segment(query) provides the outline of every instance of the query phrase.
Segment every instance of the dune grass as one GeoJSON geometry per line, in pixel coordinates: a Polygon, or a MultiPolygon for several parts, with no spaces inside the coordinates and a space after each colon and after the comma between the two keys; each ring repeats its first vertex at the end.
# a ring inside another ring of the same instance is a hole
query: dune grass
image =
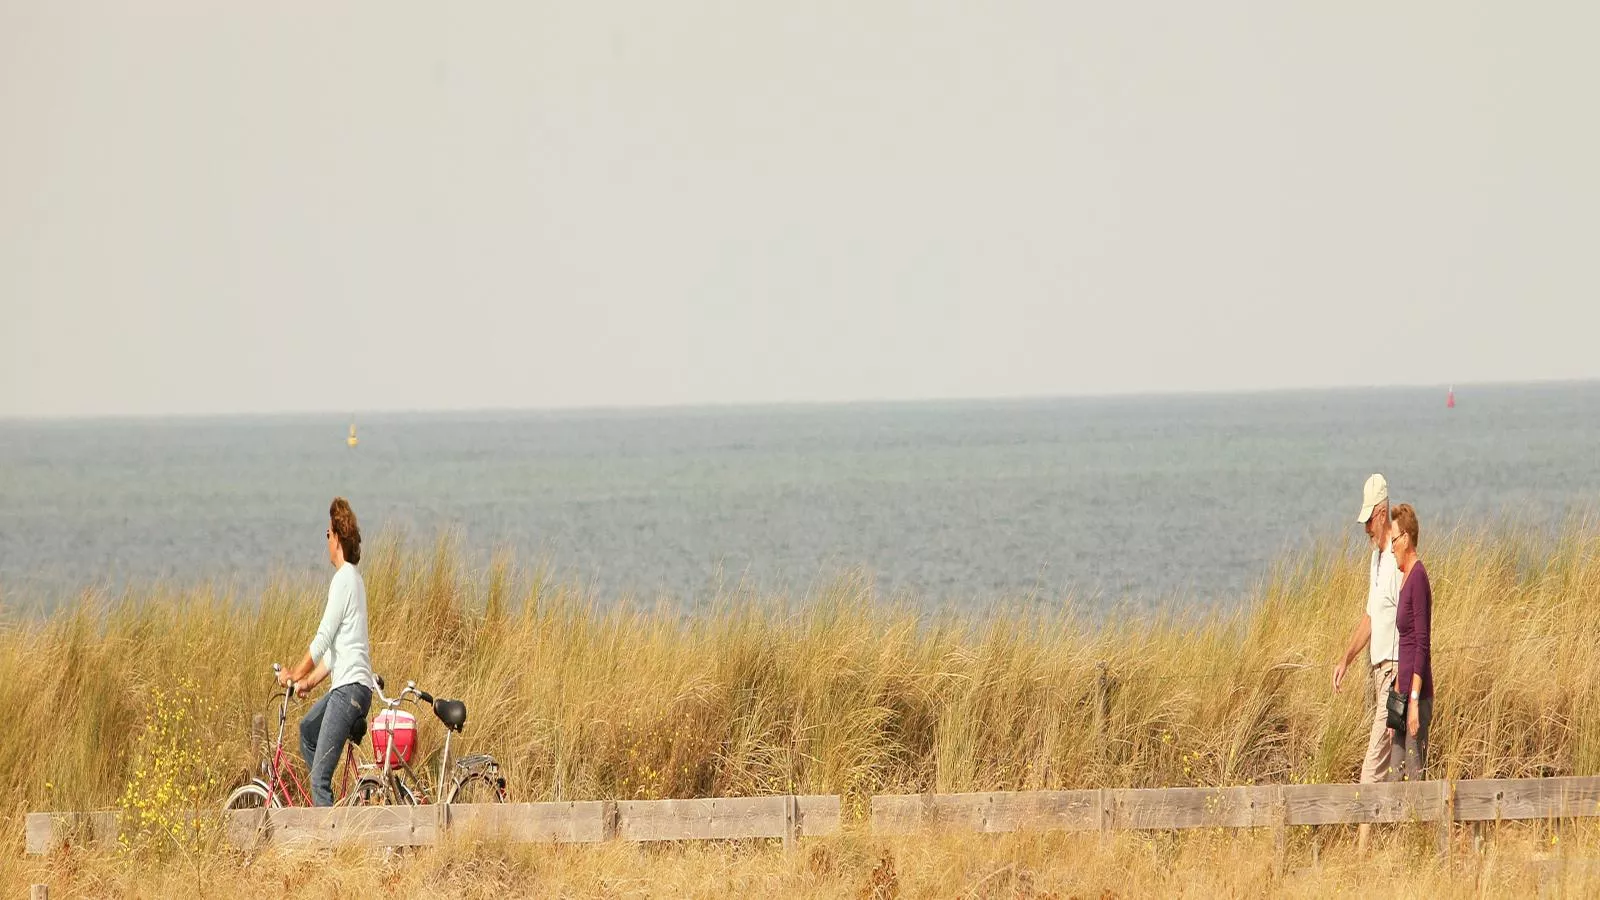
{"type": "MultiPolygon", "coordinates": [[[[513,800],[697,797],[781,793],[840,793],[855,816],[873,793],[1354,781],[1366,738],[1361,679],[1333,694],[1330,668],[1364,606],[1365,562],[1358,553],[1322,548],[1288,559],[1250,599],[1228,612],[1103,618],[1068,607],[1001,603],[985,614],[932,614],[883,599],[865,578],[845,578],[801,598],[729,594],[695,612],[608,604],[499,557],[483,571],[466,571],[458,544],[446,536],[429,548],[379,541],[364,559],[376,669],[393,683],[410,677],[437,694],[464,698],[470,709],[463,750],[494,752],[507,771],[513,800]],[[1093,699],[1103,669],[1109,690],[1103,727],[1096,731],[1093,699]]],[[[193,680],[207,695],[216,766],[242,775],[249,763],[248,721],[267,708],[271,661],[298,658],[314,629],[326,584],[281,583],[245,598],[209,586],[135,589],[113,599],[89,594],[41,618],[8,611],[0,628],[0,704],[14,716],[13,736],[0,743],[0,804],[14,856],[21,852],[21,815],[25,810],[109,808],[129,780],[127,745],[149,714],[151,689],[193,680]]],[[[1577,522],[1553,535],[1508,527],[1423,541],[1434,587],[1436,704],[1430,768],[1452,778],[1600,773],[1600,605],[1600,528],[1577,522]]],[[[506,867],[601,866],[545,848],[497,855],[506,867]]],[[[739,850],[679,850],[685,865],[739,866],[739,850]]],[[[901,855],[922,858],[936,846],[1001,847],[1005,842],[895,844],[901,855]]],[[[794,859],[757,865],[777,879],[801,876],[794,859]]],[[[439,866],[489,858],[467,848],[441,852],[439,866]]],[[[610,850],[637,868],[664,851],[610,850]]],[[[438,724],[424,720],[422,753],[439,742],[438,724]]]]}
{"type": "Polygon", "coordinates": [[[1591,826],[1567,824],[1557,845],[1548,829],[1507,825],[1475,854],[1464,834],[1451,861],[1432,855],[1431,827],[1383,832],[1370,855],[1356,854],[1348,840],[1324,844],[1314,866],[1305,836],[1291,840],[1291,868],[1278,878],[1272,873],[1272,837],[1247,831],[1119,834],[1104,847],[1092,835],[1053,833],[879,837],[857,834],[808,839],[792,853],[763,841],[568,846],[449,844],[419,852],[390,853],[346,847],[334,850],[276,849],[248,858],[226,853],[141,866],[110,854],[76,851],[42,859],[0,859],[0,880],[9,896],[24,896],[28,883],[50,883],[52,896],[142,898],[272,896],[295,897],[455,897],[500,900],[509,897],[687,897],[720,900],[731,897],[855,898],[866,900],[961,897],[991,900],[1051,900],[1156,897],[1318,897],[1382,895],[1402,898],[1592,896],[1600,889],[1600,871],[1588,862],[1600,846],[1600,837],[1591,826]]]}

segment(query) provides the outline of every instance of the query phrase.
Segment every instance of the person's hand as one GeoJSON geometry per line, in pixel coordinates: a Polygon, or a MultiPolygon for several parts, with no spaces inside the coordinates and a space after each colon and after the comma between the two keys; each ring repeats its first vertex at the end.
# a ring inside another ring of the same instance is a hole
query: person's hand
{"type": "Polygon", "coordinates": [[[1407,712],[1407,734],[1409,738],[1415,738],[1419,732],[1420,726],[1420,722],[1419,713],[1417,708],[1418,704],[1418,700],[1412,699],[1407,712]]]}
{"type": "Polygon", "coordinates": [[[1335,666],[1333,677],[1333,689],[1336,694],[1340,691],[1343,679],[1347,669],[1347,663],[1342,661],[1335,666]]]}
{"type": "Polygon", "coordinates": [[[275,664],[276,676],[277,681],[280,687],[286,687],[290,682],[288,671],[284,668],[275,664]]]}

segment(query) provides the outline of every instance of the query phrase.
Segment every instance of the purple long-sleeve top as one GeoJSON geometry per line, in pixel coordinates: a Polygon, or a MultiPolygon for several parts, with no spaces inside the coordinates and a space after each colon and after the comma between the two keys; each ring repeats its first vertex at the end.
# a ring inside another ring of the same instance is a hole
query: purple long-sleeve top
{"type": "Polygon", "coordinates": [[[1433,681],[1431,669],[1431,587],[1426,570],[1421,560],[1417,560],[1405,578],[1398,597],[1396,622],[1399,639],[1399,678],[1395,687],[1403,693],[1410,693],[1414,674],[1421,674],[1420,696],[1426,698],[1433,697],[1433,681]]]}

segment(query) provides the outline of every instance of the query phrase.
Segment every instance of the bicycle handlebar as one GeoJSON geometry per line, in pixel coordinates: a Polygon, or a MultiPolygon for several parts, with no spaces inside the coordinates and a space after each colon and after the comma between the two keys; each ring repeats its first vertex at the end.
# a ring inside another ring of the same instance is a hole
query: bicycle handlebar
{"type": "MultiPolygon", "coordinates": [[[[299,689],[300,685],[292,680],[288,684],[279,686],[284,688],[286,695],[286,701],[288,696],[297,697],[301,696],[299,689]]],[[[279,663],[273,662],[272,667],[275,680],[281,675],[283,668],[279,663]]],[[[276,695],[276,690],[273,694],[276,695]]]]}
{"type": "Polygon", "coordinates": [[[397,697],[391,698],[384,693],[380,684],[373,684],[375,694],[385,706],[392,709],[397,708],[406,700],[408,694],[412,696],[414,702],[432,704],[434,699],[430,693],[418,689],[414,681],[408,681],[397,697]]]}
{"type": "Polygon", "coordinates": [[[400,694],[399,699],[404,700],[407,694],[411,694],[414,700],[421,700],[424,702],[430,702],[431,698],[424,692],[418,689],[414,680],[408,680],[405,687],[400,694]]]}
{"type": "Polygon", "coordinates": [[[374,686],[374,692],[385,707],[393,709],[398,707],[403,700],[403,696],[396,698],[391,698],[385,695],[381,688],[374,686]]]}

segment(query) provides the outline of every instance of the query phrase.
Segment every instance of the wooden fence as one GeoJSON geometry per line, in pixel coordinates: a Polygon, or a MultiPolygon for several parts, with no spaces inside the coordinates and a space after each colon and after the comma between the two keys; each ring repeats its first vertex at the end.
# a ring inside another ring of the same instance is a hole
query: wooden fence
{"type": "MultiPolygon", "coordinates": [[[[865,827],[874,834],[902,834],[934,829],[994,832],[1029,830],[1099,831],[1263,827],[1275,829],[1281,848],[1286,827],[1415,821],[1437,823],[1443,848],[1452,823],[1600,817],[1600,776],[1533,779],[1444,780],[1388,784],[1273,785],[1217,788],[1110,789],[952,794],[884,795],[872,797],[865,827]]],[[[775,838],[790,846],[800,837],[833,834],[843,828],[839,796],[817,795],[678,800],[404,806],[337,809],[277,809],[218,813],[232,843],[247,847],[265,843],[352,843],[389,846],[429,845],[450,834],[516,842],[587,842],[775,838]]],[[[26,825],[26,852],[44,854],[65,842],[96,844],[114,840],[119,822],[116,812],[28,814],[26,825]]]]}
{"type": "Polygon", "coordinates": [[[871,826],[876,833],[902,833],[936,827],[985,832],[1024,830],[1162,830],[1204,827],[1264,827],[1401,822],[1459,822],[1600,817],[1600,777],[1563,777],[1559,778],[1424,781],[1411,783],[1283,785],[1213,788],[1114,789],[1031,792],[877,796],[872,799],[871,826]]]}
{"type": "MultiPolygon", "coordinates": [[[[529,843],[581,843],[613,840],[658,841],[780,837],[789,846],[799,837],[837,833],[842,823],[839,796],[776,796],[646,801],[593,801],[556,803],[450,804],[319,809],[303,808],[240,810],[216,814],[231,843],[247,847],[265,843],[350,843],[383,846],[410,846],[437,843],[449,832],[466,837],[529,843]]],[[[46,853],[65,842],[94,845],[115,841],[119,825],[117,811],[84,813],[29,813],[26,822],[26,851],[31,854],[46,853]]]]}

